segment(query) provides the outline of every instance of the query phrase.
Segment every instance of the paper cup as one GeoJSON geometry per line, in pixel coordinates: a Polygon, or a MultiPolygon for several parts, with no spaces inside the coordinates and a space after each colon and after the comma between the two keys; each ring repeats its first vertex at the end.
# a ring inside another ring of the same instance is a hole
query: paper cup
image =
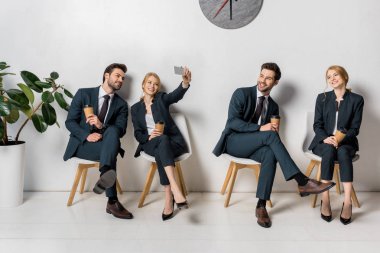
{"type": "Polygon", "coordinates": [[[270,120],[271,124],[275,124],[279,125],[280,123],[280,116],[278,115],[272,115],[270,118],[270,120]]]}
{"type": "Polygon", "coordinates": [[[165,126],[164,122],[160,121],[155,124],[155,129],[162,133],[164,132],[164,128],[165,126]]]}
{"type": "Polygon", "coordinates": [[[337,142],[338,142],[338,145],[345,137],[346,135],[347,134],[339,130],[338,129],[335,133],[335,137],[337,142]]]}
{"type": "Polygon", "coordinates": [[[90,116],[93,115],[94,115],[94,111],[92,106],[90,105],[85,105],[84,110],[83,108],[86,119],[90,116]]]}

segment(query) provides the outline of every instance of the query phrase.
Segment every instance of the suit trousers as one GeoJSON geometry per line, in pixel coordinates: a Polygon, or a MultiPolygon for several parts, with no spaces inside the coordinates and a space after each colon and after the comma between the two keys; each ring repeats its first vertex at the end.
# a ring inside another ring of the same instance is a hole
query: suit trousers
{"type": "Polygon", "coordinates": [[[179,144],[171,140],[169,136],[165,135],[160,136],[156,137],[147,142],[142,146],[144,151],[148,154],[155,157],[160,178],[160,183],[165,186],[170,184],[168,178],[164,169],[164,167],[169,166],[175,166],[175,162],[174,159],[179,156],[186,152],[186,148],[179,144]]]}
{"type": "Polygon", "coordinates": [[[353,146],[347,145],[341,145],[336,148],[332,145],[327,144],[323,143],[320,143],[312,150],[314,154],[322,157],[321,166],[321,180],[332,180],[333,176],[334,168],[335,161],[338,161],[340,168],[340,174],[341,182],[353,182],[353,166],[352,159],[355,155],[356,151],[353,146]]]}
{"type": "Polygon", "coordinates": [[[246,133],[233,133],[227,137],[226,149],[227,153],[233,156],[252,159],[261,163],[261,169],[257,189],[256,197],[260,199],[269,200],[271,193],[276,171],[276,163],[279,162],[281,169],[286,180],[287,181],[293,178],[295,174],[299,173],[300,171],[290,156],[277,133],[273,131],[256,131],[258,132],[246,133]]]}
{"type": "MultiPolygon", "coordinates": [[[[78,148],[75,154],[76,157],[95,161],[99,161],[100,165],[100,169],[104,166],[108,166],[112,169],[116,171],[117,156],[119,152],[120,144],[120,140],[118,130],[112,126],[107,128],[103,134],[102,139],[97,142],[85,142],[78,146],[78,148]]],[[[106,197],[117,197],[116,185],[116,181],[113,186],[107,189],[106,190],[106,197]]]]}

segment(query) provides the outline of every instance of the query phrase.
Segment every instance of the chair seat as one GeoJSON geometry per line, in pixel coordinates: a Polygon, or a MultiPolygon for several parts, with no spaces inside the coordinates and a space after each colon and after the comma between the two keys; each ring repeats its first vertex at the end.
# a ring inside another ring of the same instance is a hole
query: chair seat
{"type": "MultiPolygon", "coordinates": [[[[320,162],[321,162],[322,158],[319,156],[313,153],[313,152],[309,150],[304,152],[305,156],[310,159],[313,160],[320,162]]],[[[353,162],[357,161],[360,157],[360,155],[359,154],[355,154],[355,155],[352,160],[353,162]]],[[[336,164],[339,161],[335,161],[336,164]]]]}
{"type": "Polygon", "coordinates": [[[251,159],[235,157],[226,153],[223,153],[221,156],[228,160],[228,161],[237,163],[241,164],[252,165],[260,165],[260,163],[256,161],[251,159]]]}
{"type": "MultiPolygon", "coordinates": [[[[143,151],[140,152],[141,157],[142,157],[147,160],[151,162],[155,162],[155,157],[148,154],[143,151]]],[[[174,159],[176,163],[177,162],[185,160],[191,156],[191,154],[189,153],[185,153],[179,156],[174,159]]]]}
{"type": "Polygon", "coordinates": [[[100,162],[96,160],[89,160],[76,157],[72,157],[71,159],[70,157],[70,161],[73,161],[77,163],[87,164],[91,164],[93,163],[100,162]]]}

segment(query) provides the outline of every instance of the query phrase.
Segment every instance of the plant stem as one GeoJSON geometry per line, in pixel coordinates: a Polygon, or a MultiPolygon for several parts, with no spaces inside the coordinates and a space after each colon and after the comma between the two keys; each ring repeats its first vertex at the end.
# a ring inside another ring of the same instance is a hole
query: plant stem
{"type": "Polygon", "coordinates": [[[7,123],[5,117],[1,117],[0,120],[4,121],[3,122],[4,131],[3,135],[4,134],[2,141],[4,145],[8,145],[8,141],[7,130],[7,125],[6,125],[7,123]]]}
{"type": "MultiPolygon", "coordinates": [[[[41,101],[38,105],[33,111],[30,117],[27,117],[27,118],[23,124],[21,126],[18,132],[17,133],[15,140],[17,143],[19,138],[20,133],[25,126],[31,118],[42,105],[45,102],[41,101]]],[[[58,87],[54,87],[52,92],[50,93],[53,94],[57,91],[60,86],[56,86],[58,87]]]]}

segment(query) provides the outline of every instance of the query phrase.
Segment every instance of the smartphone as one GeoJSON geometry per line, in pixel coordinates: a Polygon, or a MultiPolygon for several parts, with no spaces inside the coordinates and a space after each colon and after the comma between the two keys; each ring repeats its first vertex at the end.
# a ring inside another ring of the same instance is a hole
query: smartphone
{"type": "Polygon", "coordinates": [[[181,66],[174,66],[174,73],[177,75],[182,75],[184,70],[185,69],[181,66]]]}

